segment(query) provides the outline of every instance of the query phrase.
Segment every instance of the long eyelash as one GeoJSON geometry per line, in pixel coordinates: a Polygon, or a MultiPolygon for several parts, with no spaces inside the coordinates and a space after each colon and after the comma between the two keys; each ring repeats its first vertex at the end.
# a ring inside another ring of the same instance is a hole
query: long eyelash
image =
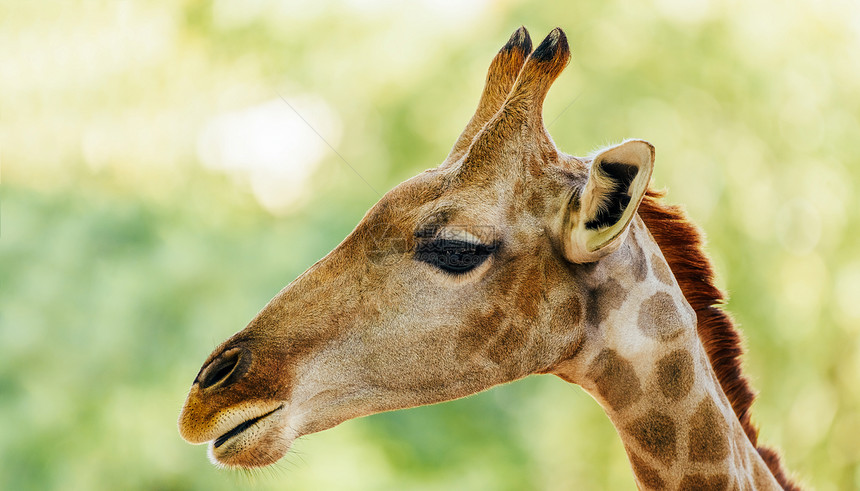
{"type": "Polygon", "coordinates": [[[488,255],[495,251],[497,247],[495,244],[487,245],[480,243],[475,243],[454,239],[437,239],[429,242],[419,243],[416,249],[419,252],[450,251],[469,251],[481,255],[488,255]]]}
{"type": "Polygon", "coordinates": [[[496,244],[488,245],[453,239],[438,239],[426,242],[419,242],[416,248],[416,258],[433,266],[445,272],[450,275],[460,277],[476,269],[488,260],[497,247],[496,244]],[[475,263],[463,263],[459,265],[453,265],[446,261],[456,258],[462,261],[471,257],[475,263]]]}

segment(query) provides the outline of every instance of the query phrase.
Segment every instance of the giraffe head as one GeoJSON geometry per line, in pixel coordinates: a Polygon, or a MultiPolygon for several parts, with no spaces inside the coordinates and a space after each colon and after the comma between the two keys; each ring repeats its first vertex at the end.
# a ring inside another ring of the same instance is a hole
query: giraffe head
{"type": "Polygon", "coordinates": [[[191,443],[209,443],[210,457],[217,465],[246,468],[271,464],[285,454],[294,439],[359,416],[453,399],[531,374],[551,371],[556,365],[576,357],[585,339],[583,312],[589,300],[578,282],[578,275],[622,246],[650,179],[654,156],[653,146],[640,140],[627,141],[584,160],[559,152],[542,124],[542,104],[548,90],[570,59],[565,33],[555,28],[532,53],[528,32],[520,27],[492,61],[477,111],[440,167],[424,172],[392,189],[367,214],[343,242],[274,297],[247,326],[213,351],[195,378],[179,419],[180,435],[191,443]]]}

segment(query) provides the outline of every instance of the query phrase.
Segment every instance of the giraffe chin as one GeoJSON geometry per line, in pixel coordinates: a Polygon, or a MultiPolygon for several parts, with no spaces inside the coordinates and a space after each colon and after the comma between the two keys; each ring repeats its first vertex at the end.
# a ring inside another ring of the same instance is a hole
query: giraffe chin
{"type": "Polygon", "coordinates": [[[288,420],[283,404],[270,411],[245,421],[230,429],[208,443],[208,455],[212,464],[219,468],[238,469],[247,469],[267,466],[275,463],[286,454],[296,436],[290,434],[288,420]]]}

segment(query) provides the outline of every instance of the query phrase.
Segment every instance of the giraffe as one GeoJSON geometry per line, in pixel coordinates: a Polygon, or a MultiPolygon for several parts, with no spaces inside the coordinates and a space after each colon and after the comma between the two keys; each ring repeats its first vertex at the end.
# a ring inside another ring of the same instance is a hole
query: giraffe
{"type": "Polygon", "coordinates": [[[655,158],[654,146],[642,140],[628,140],[581,159],[559,151],[543,125],[542,104],[549,88],[568,63],[571,54],[563,30],[554,28],[534,51],[526,28],[517,29],[491,62],[477,110],[442,164],[401,183],[375,204],[342,243],[277,294],[247,326],[213,350],[194,379],[179,418],[179,432],[188,443],[209,445],[209,458],[216,466],[246,468],[270,465],[285,455],[294,439],[369,414],[456,399],[533,374],[553,374],[588,391],[604,409],[622,441],[639,489],[800,489],[788,477],[775,451],[757,444],[758,431],[749,421],[753,392],[740,369],[740,335],[721,306],[723,295],[713,286],[713,273],[698,231],[678,208],[662,204],[662,194],[648,188],[655,158]]]}

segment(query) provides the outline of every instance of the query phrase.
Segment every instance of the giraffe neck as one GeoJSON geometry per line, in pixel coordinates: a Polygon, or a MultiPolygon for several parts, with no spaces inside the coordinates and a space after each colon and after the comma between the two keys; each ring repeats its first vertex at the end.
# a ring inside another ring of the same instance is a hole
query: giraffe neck
{"type": "Polygon", "coordinates": [[[671,274],[668,265],[644,225],[637,220],[624,246],[598,263],[583,279],[592,307],[586,314],[587,341],[575,360],[560,365],[556,373],[566,380],[579,384],[602,405],[621,438],[640,489],[781,489],[745,433],[718,381],[697,333],[695,314],[671,274]]]}
{"type": "Polygon", "coordinates": [[[590,379],[582,386],[600,402],[620,435],[640,488],[649,489],[781,489],[743,430],[716,378],[703,348],[696,338],[687,344],[681,338],[676,345],[656,361],[621,354],[617,349],[604,348],[587,363],[590,379]]]}

